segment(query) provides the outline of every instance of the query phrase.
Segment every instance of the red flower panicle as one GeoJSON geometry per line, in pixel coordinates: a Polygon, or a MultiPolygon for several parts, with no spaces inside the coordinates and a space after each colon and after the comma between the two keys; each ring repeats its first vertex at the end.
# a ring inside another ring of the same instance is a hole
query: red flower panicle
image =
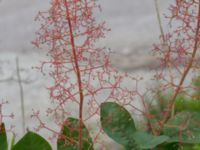
{"type": "MultiPolygon", "coordinates": [[[[88,121],[99,113],[98,109],[101,103],[110,100],[115,100],[122,104],[132,104],[132,98],[135,94],[135,91],[127,88],[122,84],[124,80],[128,78],[132,80],[135,79],[129,78],[127,74],[120,73],[111,66],[110,57],[111,52],[102,48],[97,48],[95,43],[101,38],[104,38],[104,32],[109,31],[105,26],[105,22],[98,23],[94,17],[94,10],[99,9],[99,5],[97,5],[96,0],[52,0],[50,8],[48,11],[39,13],[36,19],[42,23],[40,29],[37,33],[37,38],[33,43],[38,47],[42,46],[49,51],[48,52],[49,60],[43,62],[40,68],[42,72],[49,74],[53,80],[53,84],[48,88],[55,107],[47,109],[48,114],[59,114],[64,118],[56,117],[55,121],[60,127],[62,124],[64,119],[65,119],[71,115],[79,118],[81,127],[83,121],[88,121]]],[[[40,127],[48,128],[40,121],[40,127]]],[[[35,112],[34,115],[38,118],[39,113],[35,112]]]]}

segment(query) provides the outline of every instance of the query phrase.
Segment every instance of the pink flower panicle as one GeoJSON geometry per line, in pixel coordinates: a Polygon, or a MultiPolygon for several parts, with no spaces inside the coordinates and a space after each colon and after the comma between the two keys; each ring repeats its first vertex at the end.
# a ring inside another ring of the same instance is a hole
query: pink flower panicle
{"type": "MultiPolygon", "coordinates": [[[[6,101],[2,100],[0,103],[0,127],[1,125],[5,120],[6,119],[13,119],[14,118],[14,114],[12,113],[8,114],[4,114],[3,111],[3,107],[6,107],[4,106],[8,104],[8,101],[6,101]]],[[[8,132],[12,132],[12,131],[15,126],[14,125],[10,125],[9,130],[8,127],[6,131],[8,132]]]]}
{"type": "MultiPolygon", "coordinates": [[[[89,121],[93,117],[99,114],[99,107],[101,103],[110,100],[115,100],[123,105],[129,105],[133,102],[133,98],[137,93],[131,88],[126,88],[123,83],[126,80],[136,81],[125,73],[122,73],[118,71],[111,65],[110,58],[111,51],[103,48],[97,48],[96,43],[98,40],[105,37],[104,33],[110,30],[105,27],[105,22],[98,23],[94,17],[94,11],[101,7],[97,5],[96,0],[52,0],[51,5],[49,10],[45,12],[40,12],[36,18],[38,20],[42,23],[40,28],[37,33],[37,37],[33,44],[40,48],[41,47],[48,50],[49,60],[43,62],[40,68],[43,73],[48,73],[52,80],[52,84],[48,89],[54,104],[54,108],[49,108],[47,112],[49,114],[61,114],[64,118],[55,117],[55,122],[59,125],[70,115],[77,116],[77,110],[80,109],[81,102],[80,99],[82,93],[83,101],[84,110],[83,113],[83,122],[89,121]]],[[[40,116],[36,112],[33,116],[40,116]]]]}
{"type": "MultiPolygon", "coordinates": [[[[199,0],[176,0],[174,4],[170,5],[169,9],[170,13],[166,18],[170,19],[170,26],[169,31],[164,37],[165,41],[159,45],[155,45],[154,50],[155,53],[160,56],[162,72],[162,76],[160,76],[160,80],[165,83],[163,87],[166,90],[172,89],[177,87],[179,83],[177,81],[184,73],[186,71],[192,60],[192,63],[190,68],[195,70],[199,68],[196,56],[197,52],[194,53],[194,49],[198,49],[200,45],[196,42],[200,40],[200,34],[197,30],[198,28],[199,12],[198,8],[199,8],[199,0]]],[[[180,90],[184,92],[184,86],[180,90]]]]}
{"type": "Polygon", "coordinates": [[[170,15],[166,16],[169,20],[169,30],[167,34],[165,34],[160,45],[156,45],[154,50],[157,55],[160,56],[161,64],[161,71],[157,71],[155,76],[155,80],[159,80],[158,81],[163,84],[158,88],[164,94],[171,92],[173,93],[167,102],[167,104],[163,113],[162,119],[159,121],[160,129],[162,129],[164,125],[170,117],[173,117],[174,115],[175,102],[178,95],[184,93],[184,95],[191,96],[191,91],[194,91],[194,87],[191,86],[191,82],[188,83],[192,77],[191,71],[199,70],[199,65],[198,61],[197,61],[199,57],[198,50],[200,47],[199,43],[200,37],[200,0],[177,0],[169,7],[170,15]]]}

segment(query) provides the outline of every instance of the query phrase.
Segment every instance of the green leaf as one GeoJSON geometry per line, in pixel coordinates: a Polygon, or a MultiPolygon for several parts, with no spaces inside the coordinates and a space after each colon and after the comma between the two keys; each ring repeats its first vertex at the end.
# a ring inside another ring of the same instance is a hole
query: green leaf
{"type": "Polygon", "coordinates": [[[3,122],[0,126],[0,150],[8,150],[8,148],[7,137],[4,123],[3,122]]]}
{"type": "Polygon", "coordinates": [[[199,100],[195,100],[189,97],[182,95],[178,95],[176,99],[175,106],[175,110],[176,112],[187,111],[200,111],[200,102],[199,100]]]}
{"type": "Polygon", "coordinates": [[[51,146],[49,144],[44,138],[37,134],[33,132],[29,131],[19,142],[18,140],[18,144],[17,142],[12,149],[13,150],[52,150],[51,146]]]}
{"type": "Polygon", "coordinates": [[[200,112],[180,112],[173,118],[169,119],[167,123],[165,125],[163,131],[164,135],[166,135],[170,137],[171,138],[167,141],[170,142],[178,142],[190,144],[200,143],[200,112]]]}
{"type": "Polygon", "coordinates": [[[16,134],[15,136],[14,132],[12,137],[10,147],[11,145],[11,149],[14,147],[15,143],[16,134]]]}
{"type": "Polygon", "coordinates": [[[193,147],[194,150],[200,150],[200,144],[195,144],[193,147]]]}
{"type": "MultiPolygon", "coordinates": [[[[62,128],[61,131],[60,135],[57,141],[57,146],[58,150],[78,150],[79,148],[79,120],[74,118],[68,118],[64,123],[62,128]]],[[[82,130],[82,149],[85,150],[93,150],[93,145],[92,140],[87,129],[85,125],[83,123],[82,130]]]]}
{"type": "Polygon", "coordinates": [[[134,139],[140,147],[142,149],[151,149],[156,147],[156,146],[161,144],[165,142],[170,138],[167,136],[161,135],[163,136],[154,136],[148,133],[144,132],[143,132],[138,131],[134,133],[133,136],[134,139]]]}
{"type": "Polygon", "coordinates": [[[139,149],[138,146],[133,139],[132,136],[136,130],[135,124],[134,121],[128,111],[124,108],[116,103],[111,102],[101,103],[101,109],[100,113],[101,117],[101,121],[102,127],[106,134],[114,140],[125,147],[128,150],[130,150],[135,149],[135,150],[139,149]]]}
{"type": "Polygon", "coordinates": [[[181,144],[178,150],[194,150],[193,146],[195,145],[192,144],[183,144],[182,146],[181,144]]]}
{"type": "Polygon", "coordinates": [[[156,147],[154,150],[179,150],[179,143],[166,143],[162,144],[156,147]]]}

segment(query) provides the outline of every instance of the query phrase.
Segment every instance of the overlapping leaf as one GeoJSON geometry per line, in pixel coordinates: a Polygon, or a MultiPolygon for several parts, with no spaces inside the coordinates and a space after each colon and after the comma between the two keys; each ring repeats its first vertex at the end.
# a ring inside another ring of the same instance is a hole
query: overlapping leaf
{"type": "Polygon", "coordinates": [[[4,123],[3,122],[0,126],[0,150],[8,150],[8,148],[7,137],[4,123]]]}
{"type": "MultiPolygon", "coordinates": [[[[60,135],[57,141],[57,149],[60,150],[78,150],[79,148],[79,120],[74,118],[68,118],[65,122],[61,131],[60,135]]],[[[85,150],[93,150],[93,145],[92,140],[87,129],[83,123],[82,130],[82,149],[85,150]]]]}
{"type": "Polygon", "coordinates": [[[170,137],[171,138],[167,141],[170,142],[178,142],[192,144],[196,143],[200,143],[200,112],[196,112],[192,111],[194,112],[181,112],[177,114],[174,118],[169,119],[167,123],[165,125],[163,131],[164,135],[166,135],[170,137]]]}

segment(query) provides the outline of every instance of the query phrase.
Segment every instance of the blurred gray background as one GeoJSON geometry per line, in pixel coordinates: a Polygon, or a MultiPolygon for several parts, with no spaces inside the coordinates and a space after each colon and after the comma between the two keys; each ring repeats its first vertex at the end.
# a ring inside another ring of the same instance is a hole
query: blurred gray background
{"type": "MultiPolygon", "coordinates": [[[[97,13],[96,15],[98,20],[105,20],[109,28],[112,30],[107,34],[105,39],[103,39],[99,42],[101,46],[109,48],[118,53],[120,55],[114,56],[112,62],[118,67],[129,71],[146,67],[147,64],[153,64],[157,63],[155,59],[148,55],[152,48],[152,44],[158,42],[159,36],[159,31],[154,2],[154,0],[98,0],[102,7],[102,13],[97,13]],[[139,60],[137,56],[141,56],[139,60]]],[[[47,10],[49,6],[49,0],[44,1],[38,0],[1,0],[0,5],[0,48],[1,54],[6,53],[12,53],[12,55],[20,55],[20,53],[26,54],[26,58],[31,53],[40,53],[43,51],[38,49],[34,49],[30,42],[35,39],[35,32],[39,27],[40,23],[33,20],[39,11],[47,10]]],[[[162,13],[167,13],[167,8],[172,0],[158,0],[160,4],[160,12],[162,17],[163,17],[162,13]]],[[[163,18],[162,19],[164,29],[166,26],[166,20],[163,18]]]]}
{"type": "MultiPolygon", "coordinates": [[[[141,53],[146,50],[151,49],[151,45],[158,41],[159,32],[155,10],[154,4],[154,0],[99,0],[103,10],[102,13],[97,13],[97,18],[106,21],[109,28],[111,28],[111,32],[107,34],[107,37],[101,45],[109,47],[112,49],[119,52],[124,53],[136,52],[141,53]]],[[[6,51],[21,52],[19,51],[28,52],[33,51],[33,47],[29,42],[34,39],[34,33],[38,28],[40,22],[34,22],[34,18],[39,11],[46,10],[49,5],[49,0],[44,1],[38,0],[1,0],[0,5],[0,51],[6,51]]],[[[172,0],[159,0],[160,5],[161,13],[162,14],[167,12],[167,7],[172,0]]]]}

